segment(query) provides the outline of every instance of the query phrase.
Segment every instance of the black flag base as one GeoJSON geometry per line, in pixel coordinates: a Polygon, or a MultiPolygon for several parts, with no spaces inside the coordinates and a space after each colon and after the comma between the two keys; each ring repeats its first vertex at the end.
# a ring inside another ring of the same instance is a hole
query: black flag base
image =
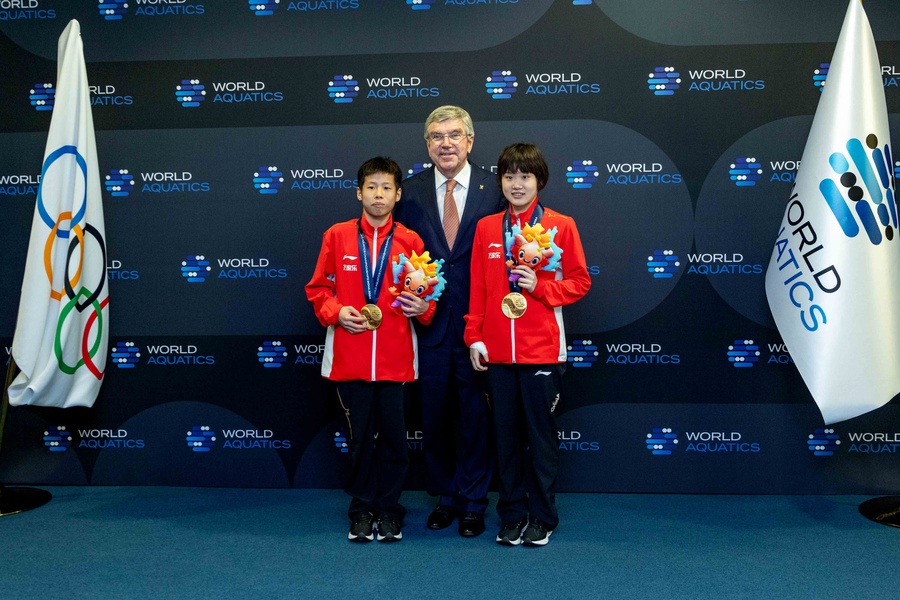
{"type": "Polygon", "coordinates": [[[868,500],[859,505],[858,509],[861,514],[867,518],[880,524],[895,527],[900,527],[900,496],[887,496],[868,500]]]}
{"type": "MultiPolygon", "coordinates": [[[[16,514],[37,508],[48,503],[52,497],[51,493],[41,489],[24,487],[11,487],[0,484],[0,517],[16,514]]],[[[6,418],[9,405],[7,391],[17,372],[17,368],[14,360],[11,356],[7,371],[2,398],[0,398],[0,449],[2,449],[2,444],[6,418]]]]}
{"type": "Polygon", "coordinates": [[[53,495],[48,491],[36,488],[22,487],[9,487],[0,485],[0,517],[12,515],[37,508],[49,502],[53,495]]]}

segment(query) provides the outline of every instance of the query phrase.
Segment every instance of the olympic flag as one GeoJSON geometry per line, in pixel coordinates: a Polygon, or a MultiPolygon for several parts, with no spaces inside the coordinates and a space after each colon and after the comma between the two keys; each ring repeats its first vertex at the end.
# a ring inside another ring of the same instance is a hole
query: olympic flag
{"type": "Polygon", "coordinates": [[[900,285],[900,243],[888,120],[881,70],[873,35],[860,0],[851,0],[841,31],[766,275],[766,297],[779,330],[827,425],[858,416],[888,403],[900,390],[900,285]]]}
{"type": "Polygon", "coordinates": [[[108,345],[108,287],[105,238],[100,181],[86,70],[79,23],[72,19],[59,39],[56,93],[30,237],[17,321],[12,347],[12,356],[21,371],[9,388],[9,404],[61,407],[92,406],[98,394],[105,370],[108,345]]]}

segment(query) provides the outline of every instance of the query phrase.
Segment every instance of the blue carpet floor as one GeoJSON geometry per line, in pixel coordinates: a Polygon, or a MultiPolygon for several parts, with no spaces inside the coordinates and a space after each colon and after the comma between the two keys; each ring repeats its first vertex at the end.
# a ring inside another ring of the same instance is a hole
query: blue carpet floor
{"type": "Polygon", "coordinates": [[[431,533],[423,525],[433,502],[422,492],[405,492],[403,500],[409,510],[402,542],[395,544],[354,544],[346,541],[345,495],[335,490],[278,490],[98,487],[50,487],[55,499],[40,509],[0,519],[4,564],[0,568],[0,599],[90,599],[397,598],[426,599],[484,598],[737,599],[808,598],[898,598],[896,574],[900,551],[900,530],[870,522],[858,514],[857,505],[867,498],[844,496],[743,496],[562,494],[557,500],[563,523],[545,548],[501,547],[492,541],[499,523],[491,510],[487,533],[476,539],[460,539],[454,529],[431,533]]]}

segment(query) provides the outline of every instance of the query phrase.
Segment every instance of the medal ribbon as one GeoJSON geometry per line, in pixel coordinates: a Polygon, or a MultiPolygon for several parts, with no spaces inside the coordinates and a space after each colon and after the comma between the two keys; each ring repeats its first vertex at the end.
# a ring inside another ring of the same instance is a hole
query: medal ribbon
{"type": "MultiPolygon", "coordinates": [[[[507,236],[512,236],[511,210],[507,210],[504,215],[503,221],[504,243],[506,250],[506,260],[512,260],[512,245],[506,249],[506,242],[507,236]]],[[[528,224],[532,227],[541,220],[544,210],[539,201],[535,200],[534,210],[528,224]]],[[[511,293],[521,293],[521,289],[516,282],[509,282],[509,288],[511,293]]],[[[511,273],[511,269],[507,266],[507,278],[511,273]]]]}
{"type": "Polygon", "coordinates": [[[374,274],[371,268],[369,244],[362,230],[361,224],[358,222],[358,245],[362,269],[362,275],[365,299],[368,304],[377,304],[391,250],[395,224],[391,229],[384,241],[377,255],[374,274]]]}

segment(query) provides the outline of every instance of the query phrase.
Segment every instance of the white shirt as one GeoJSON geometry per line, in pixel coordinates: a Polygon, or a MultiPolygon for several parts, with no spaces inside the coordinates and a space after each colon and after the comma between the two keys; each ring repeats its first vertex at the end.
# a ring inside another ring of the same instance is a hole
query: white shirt
{"type": "MultiPolygon", "coordinates": [[[[461,171],[453,178],[457,183],[453,190],[453,194],[459,217],[461,222],[466,202],[466,198],[471,176],[471,164],[467,161],[461,171]]],[[[435,168],[436,199],[440,219],[443,221],[444,214],[444,198],[446,191],[446,183],[448,179],[439,170],[435,168]]]]}

